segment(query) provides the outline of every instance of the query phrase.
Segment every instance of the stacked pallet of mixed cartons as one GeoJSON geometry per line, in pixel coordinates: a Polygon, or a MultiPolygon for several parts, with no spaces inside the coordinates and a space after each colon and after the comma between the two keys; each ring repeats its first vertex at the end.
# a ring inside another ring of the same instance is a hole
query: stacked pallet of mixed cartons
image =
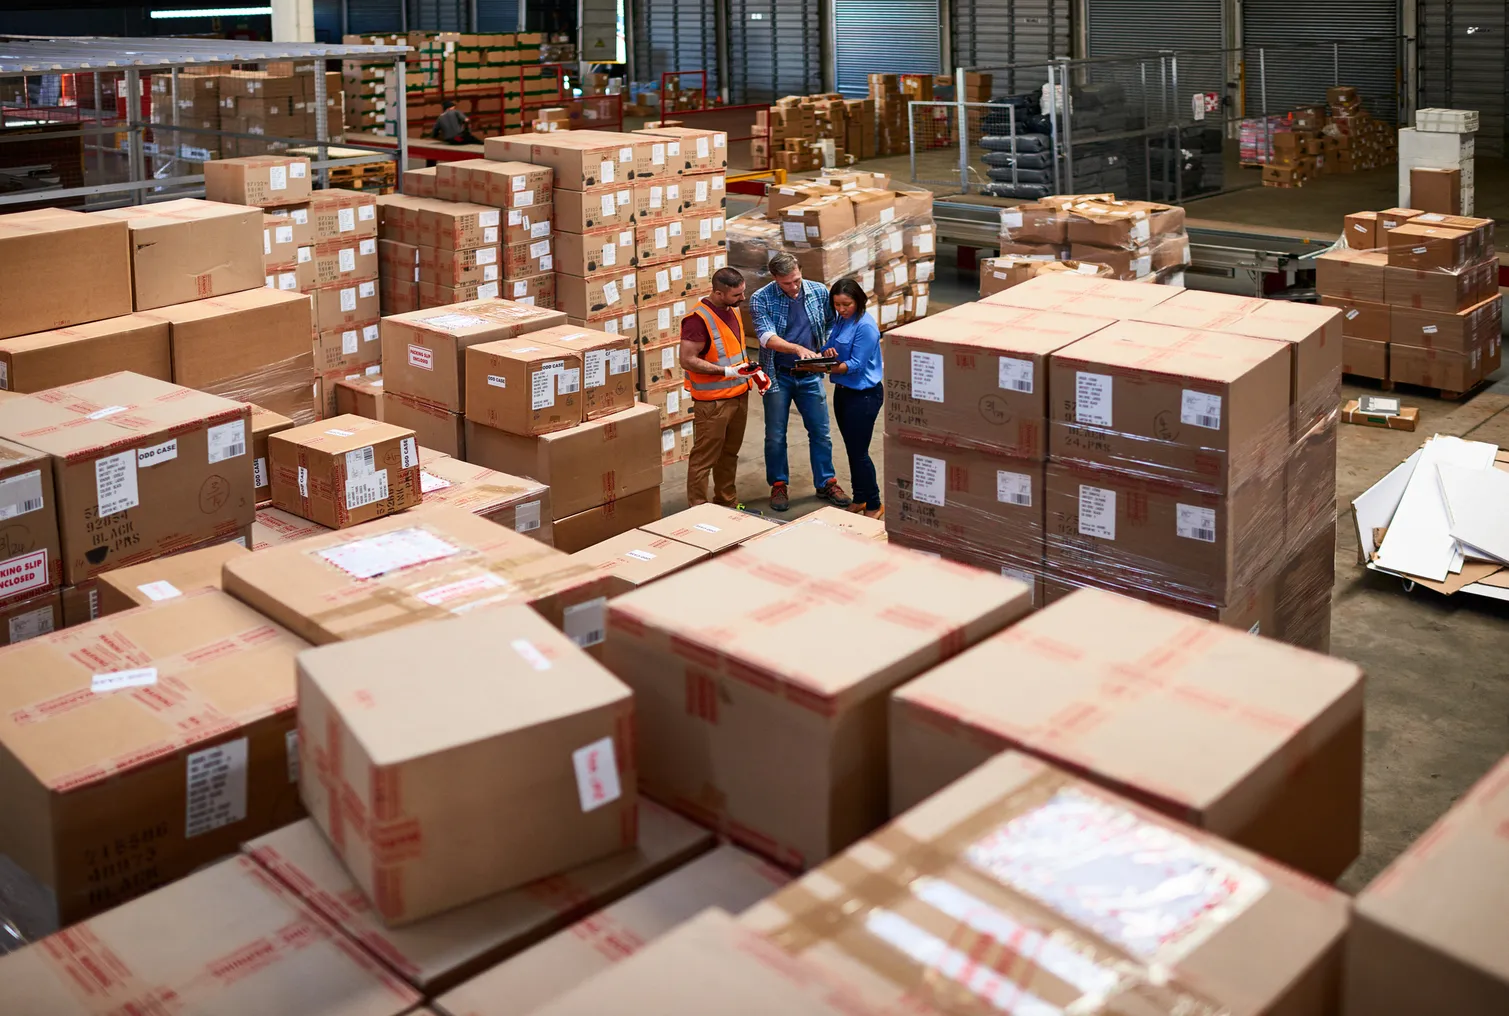
{"type": "Polygon", "coordinates": [[[853,165],[858,159],[876,157],[875,99],[850,100],[837,93],[805,96],[785,96],[768,109],[758,109],[751,147],[751,164],[756,168],[782,169],[790,173],[853,165]]]}
{"type": "Polygon", "coordinates": [[[1036,601],[1052,603],[1079,586],[1106,588],[1298,644],[1324,648],[1328,636],[1335,504],[1335,439],[1341,352],[1340,313],[1326,309],[1057,273],[1041,277],[885,336],[888,396],[886,432],[887,528],[893,541],[1018,576],[1034,585],[1036,601]]]}
{"type": "Polygon", "coordinates": [[[1344,174],[1369,170],[1396,161],[1396,143],[1392,127],[1369,116],[1363,109],[1361,96],[1355,87],[1340,86],[1327,89],[1327,105],[1300,107],[1284,117],[1243,124],[1242,161],[1262,164],[1262,182],[1267,187],[1300,187],[1321,175],[1344,174]]]}
{"type": "Polygon", "coordinates": [[[1324,304],[1342,311],[1343,369],[1347,374],[1424,386],[1455,394],[1465,393],[1498,368],[1501,361],[1502,299],[1498,292],[1498,271],[1493,220],[1398,208],[1378,212],[1366,211],[1348,215],[1343,226],[1346,247],[1318,256],[1316,286],[1324,304]]]}
{"type": "MultiPolygon", "coordinates": [[[[194,162],[283,151],[293,141],[317,138],[315,64],[279,63],[264,71],[201,70],[194,73],[153,75],[150,83],[152,121],[182,129],[155,131],[153,143],[161,154],[175,153],[194,162]],[[255,137],[221,137],[208,131],[223,131],[270,137],[271,141],[255,137]]],[[[340,75],[324,71],[326,78],[327,139],[339,140],[344,122],[340,75]]]]}
{"type": "Polygon", "coordinates": [[[1064,270],[1064,262],[1072,262],[1076,272],[1088,275],[1105,275],[1126,281],[1183,285],[1184,271],[1190,262],[1184,208],[1149,202],[1116,200],[1112,194],[1056,195],[1001,210],[1000,257],[981,262],[981,297],[988,296],[1046,271],[1064,270]]]}

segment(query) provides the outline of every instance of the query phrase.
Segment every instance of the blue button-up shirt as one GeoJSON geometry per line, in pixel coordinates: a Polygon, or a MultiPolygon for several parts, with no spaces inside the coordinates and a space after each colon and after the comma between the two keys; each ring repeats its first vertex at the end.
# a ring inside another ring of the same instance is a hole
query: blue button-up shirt
{"type": "MultiPolygon", "coordinates": [[[[760,363],[767,373],[774,373],[775,355],[765,346],[770,337],[786,337],[789,315],[795,304],[795,299],[787,296],[776,281],[772,281],[755,292],[749,303],[761,347],[760,363]]],[[[827,341],[828,331],[834,317],[828,289],[820,283],[803,279],[801,296],[810,322],[814,351],[822,351],[827,341]]]]}
{"type": "Polygon", "coordinates": [[[880,334],[877,324],[868,314],[859,313],[849,318],[836,317],[827,344],[834,349],[840,361],[848,366],[844,372],[829,375],[834,384],[856,389],[865,389],[881,384],[883,380],[883,369],[880,334]]]}

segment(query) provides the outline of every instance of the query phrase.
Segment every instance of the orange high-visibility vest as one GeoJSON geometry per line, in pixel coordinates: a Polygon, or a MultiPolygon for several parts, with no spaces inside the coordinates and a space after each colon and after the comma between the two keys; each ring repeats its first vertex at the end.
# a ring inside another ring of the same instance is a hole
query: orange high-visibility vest
{"type": "MultiPolygon", "coordinates": [[[[741,322],[736,316],[736,330],[731,330],[718,314],[703,299],[683,321],[699,315],[707,328],[711,339],[709,353],[717,355],[703,357],[721,367],[742,365],[746,362],[741,322]]],[[[742,395],[748,390],[749,382],[746,378],[701,373],[688,370],[685,375],[684,387],[697,401],[725,399],[742,395]]]]}

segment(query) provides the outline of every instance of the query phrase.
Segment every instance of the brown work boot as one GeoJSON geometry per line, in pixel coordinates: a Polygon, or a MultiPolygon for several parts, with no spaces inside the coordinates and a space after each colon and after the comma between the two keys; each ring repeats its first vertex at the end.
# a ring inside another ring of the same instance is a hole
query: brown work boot
{"type": "Polygon", "coordinates": [[[863,514],[866,518],[876,519],[884,518],[885,510],[883,505],[875,509],[864,509],[863,514]]]}
{"type": "Polygon", "coordinates": [[[834,478],[830,480],[822,487],[817,490],[817,495],[820,499],[825,500],[838,507],[848,507],[853,501],[834,478]]]}
{"type": "Polygon", "coordinates": [[[789,507],[789,499],[788,486],[786,482],[777,482],[771,487],[770,502],[771,510],[782,512],[787,511],[789,507]]]}

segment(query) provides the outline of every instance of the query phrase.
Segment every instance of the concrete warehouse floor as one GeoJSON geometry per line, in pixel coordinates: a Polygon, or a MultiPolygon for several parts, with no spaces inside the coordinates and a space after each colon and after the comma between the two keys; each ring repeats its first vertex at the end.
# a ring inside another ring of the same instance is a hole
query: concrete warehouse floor
{"type": "MultiPolygon", "coordinates": [[[[1398,580],[1366,571],[1358,565],[1349,503],[1433,434],[1450,434],[1509,446],[1509,369],[1505,367],[1490,388],[1458,404],[1405,392],[1406,403],[1420,408],[1420,428],[1411,433],[1340,424],[1337,486],[1336,581],[1333,593],[1332,654],[1358,663],[1367,674],[1363,854],[1339,883],[1348,892],[1361,889],[1509,750],[1509,604],[1466,596],[1444,598],[1423,590],[1407,594],[1398,580]]],[[[749,509],[780,519],[792,519],[825,505],[815,498],[804,429],[793,407],[788,433],[792,507],[784,516],[769,511],[764,474],[762,405],[754,399],[741,454],[737,489],[749,509]]],[[[936,308],[975,299],[977,281],[946,262],[951,250],[940,251],[939,276],[931,295],[936,308]]],[[[661,491],[666,515],[686,507],[684,463],[667,470],[661,491]]],[[[846,490],[851,490],[846,459],[836,423],[831,423],[836,471],[846,490]]],[[[883,437],[878,426],[870,452],[883,477],[883,437]]],[[[1344,398],[1378,391],[1345,384],[1344,398]]]]}

